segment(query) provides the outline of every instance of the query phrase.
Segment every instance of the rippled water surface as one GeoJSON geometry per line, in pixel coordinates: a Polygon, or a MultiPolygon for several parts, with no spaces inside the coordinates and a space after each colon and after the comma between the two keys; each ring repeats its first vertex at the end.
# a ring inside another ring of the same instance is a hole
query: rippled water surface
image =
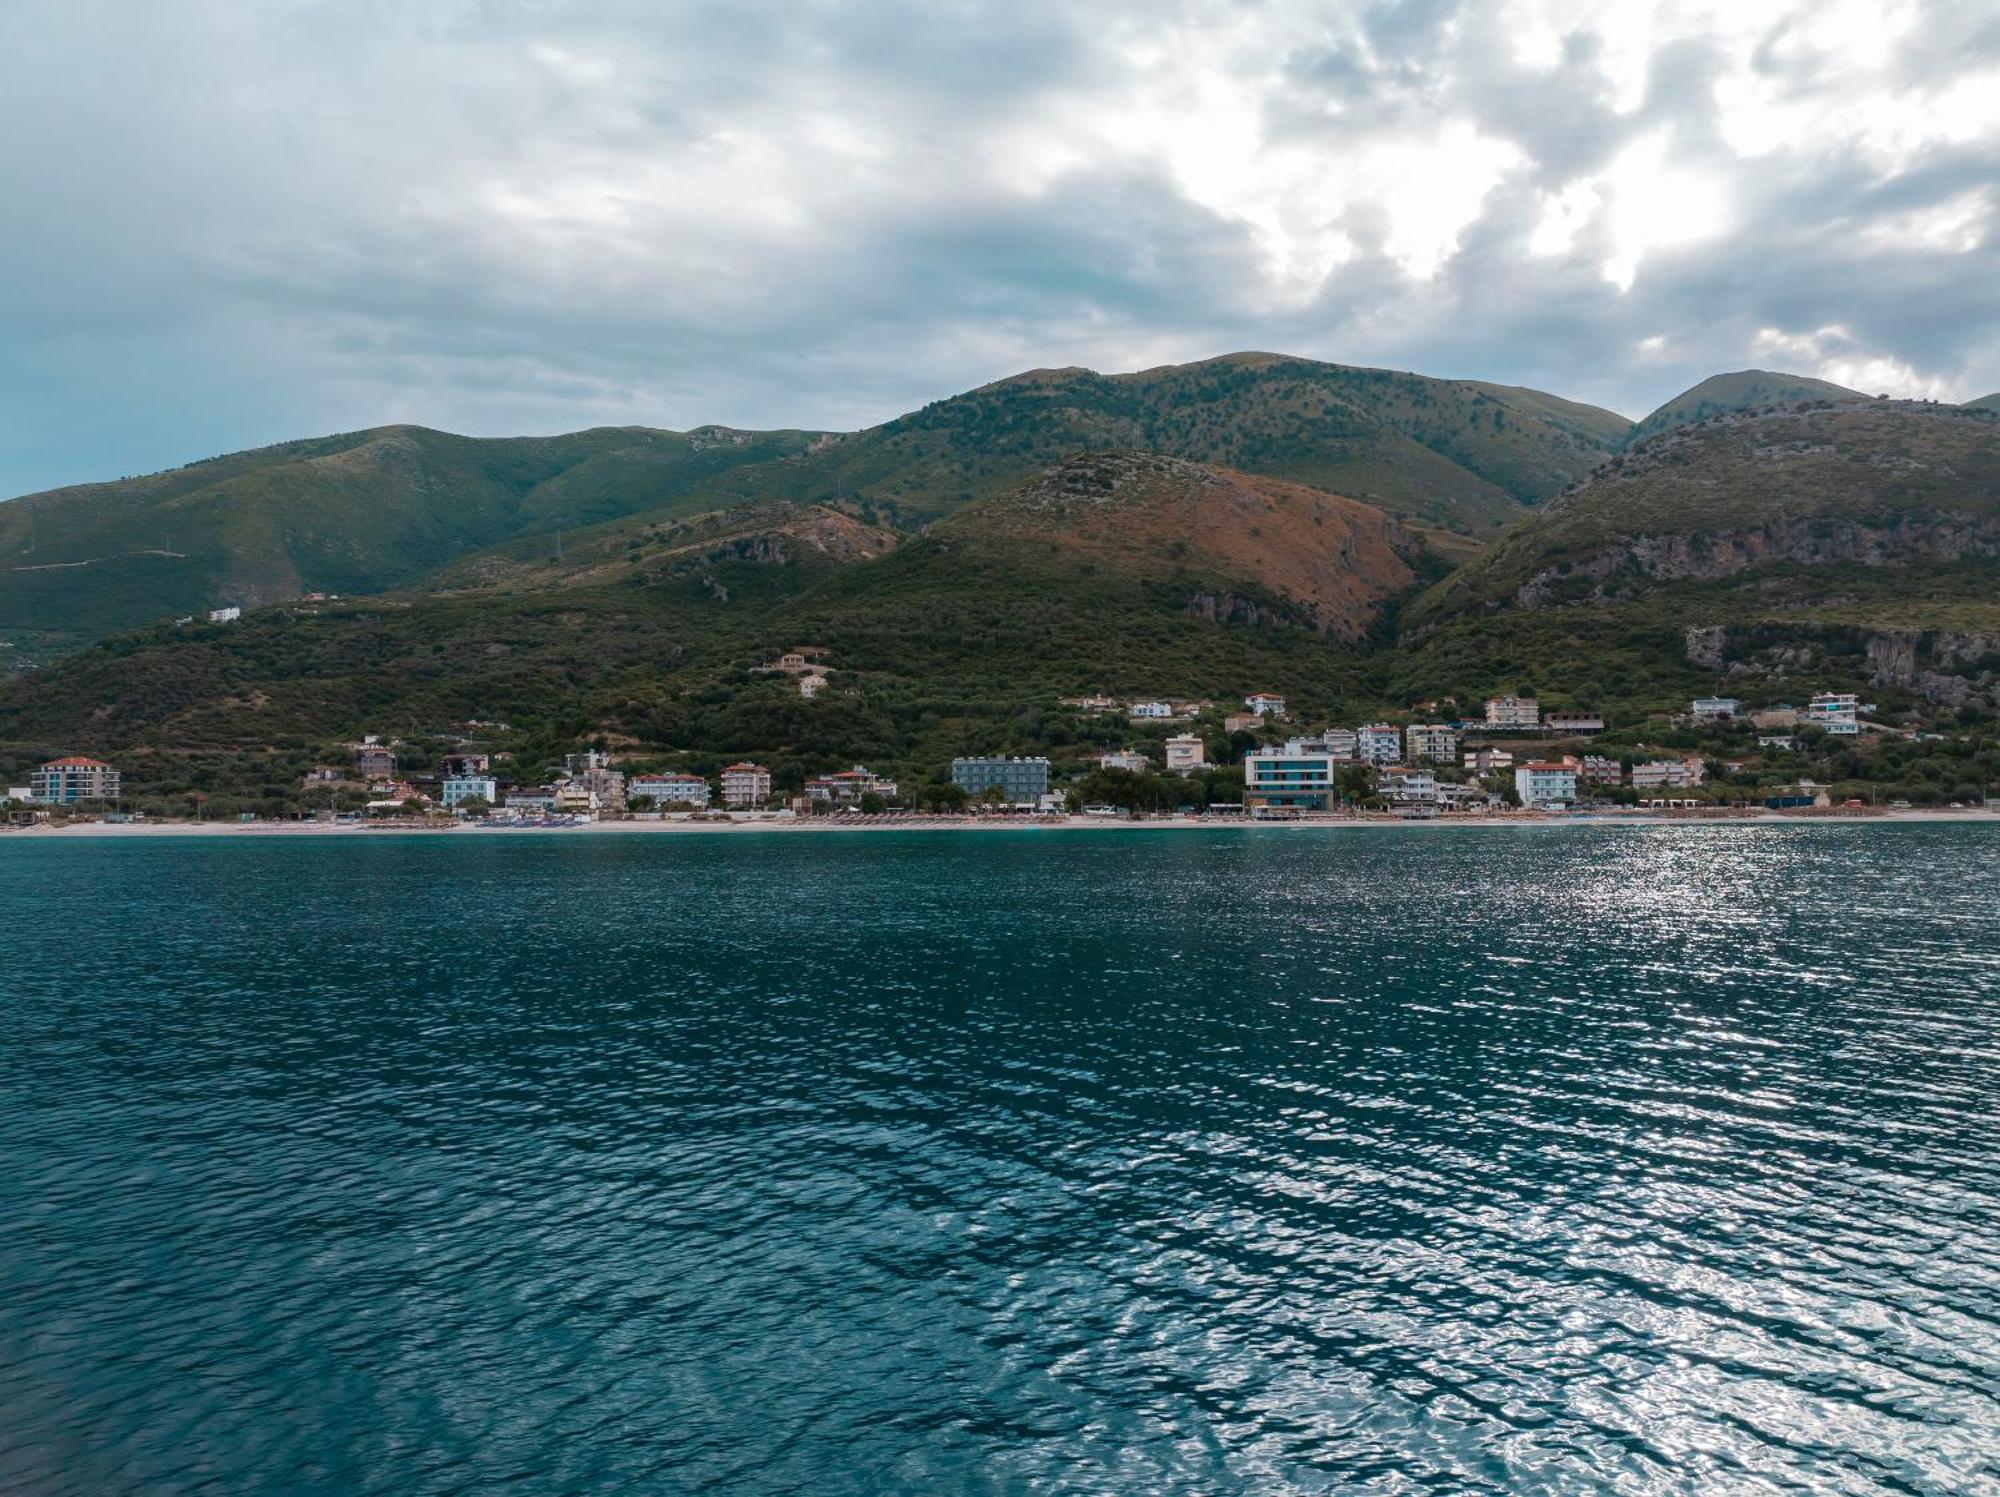
{"type": "Polygon", "coordinates": [[[1972,826],[658,837],[0,842],[0,1491],[34,1493],[914,1492],[1955,1493],[2000,1491],[2000,831],[1972,826]]]}

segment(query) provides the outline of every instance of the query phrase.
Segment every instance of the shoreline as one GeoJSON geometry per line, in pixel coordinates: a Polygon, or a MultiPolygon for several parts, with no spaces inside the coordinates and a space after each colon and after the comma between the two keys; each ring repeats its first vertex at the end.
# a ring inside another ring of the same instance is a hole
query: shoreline
{"type": "Polygon", "coordinates": [[[494,825],[460,822],[440,825],[304,821],[207,823],[192,821],[96,822],[0,828],[0,845],[15,839],[33,841],[136,837],[363,838],[402,836],[479,838],[562,835],[581,836],[890,833],[897,832],[1022,833],[1276,830],[1292,832],[1404,828],[1432,829],[1699,826],[1746,827],[1893,824],[2000,824],[2000,812],[1983,808],[1810,813],[1755,811],[1709,815],[1642,813],[1533,816],[1524,814],[1406,819],[1386,816],[1287,820],[1163,817],[1140,820],[1071,817],[1062,820],[982,818],[841,819],[831,818],[729,822],[611,821],[563,827],[494,825]]]}

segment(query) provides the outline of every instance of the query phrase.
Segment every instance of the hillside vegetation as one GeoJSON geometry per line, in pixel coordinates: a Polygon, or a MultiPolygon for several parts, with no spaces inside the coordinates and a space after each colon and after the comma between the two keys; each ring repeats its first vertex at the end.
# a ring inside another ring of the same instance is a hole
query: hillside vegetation
{"type": "Polygon", "coordinates": [[[615,427],[550,438],[474,439],[413,427],[390,427],[245,452],[150,476],[50,491],[0,504],[0,634],[37,656],[150,621],[232,604],[253,606],[313,592],[372,593],[403,585],[467,552],[514,536],[548,533],[649,508],[728,468],[804,449],[813,438],[805,432],[749,433],[712,428],[686,433],[615,427]]]}
{"type": "Polygon", "coordinates": [[[1630,423],[1613,413],[1528,390],[1247,353],[1119,376],[1072,368],[1028,372],[943,401],[876,428],[822,444],[806,455],[727,476],[694,496],[701,501],[768,497],[863,506],[904,523],[922,522],[998,492],[1052,462],[1084,450],[1143,450],[1305,484],[1474,535],[1490,535],[1588,469],[1620,443],[1630,423]]]}
{"type": "Polygon", "coordinates": [[[1662,432],[1725,413],[1760,407],[1788,405],[1817,400],[1840,400],[1860,398],[1861,393],[1812,377],[1758,370],[1750,370],[1712,376],[1663,404],[1627,431],[1624,444],[1632,447],[1662,432]]]}

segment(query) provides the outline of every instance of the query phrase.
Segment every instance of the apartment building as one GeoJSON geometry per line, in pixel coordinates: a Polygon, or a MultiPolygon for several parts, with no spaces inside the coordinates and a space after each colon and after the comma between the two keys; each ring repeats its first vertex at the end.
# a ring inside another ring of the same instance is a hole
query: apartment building
{"type": "Polygon", "coordinates": [[[1448,764],[1454,762],[1459,751],[1460,735],[1454,727],[1446,724],[1412,724],[1405,731],[1406,757],[1413,762],[1424,761],[1448,764]]]}
{"type": "Polygon", "coordinates": [[[30,771],[29,800],[41,805],[71,805],[86,801],[112,801],[119,798],[121,791],[121,772],[105,762],[82,756],[70,756],[46,762],[30,771]]]}
{"type": "Polygon", "coordinates": [[[677,804],[704,809],[710,804],[712,793],[710,783],[702,777],[684,774],[633,775],[626,783],[628,802],[642,798],[649,798],[656,809],[663,809],[677,804]]]}
{"type": "Polygon", "coordinates": [[[1260,810],[1331,811],[1341,803],[1336,776],[1343,763],[1331,754],[1306,748],[1303,741],[1297,740],[1282,749],[1257,751],[1244,756],[1245,785],[1244,804],[1252,814],[1260,810]]]}
{"type": "Polygon", "coordinates": [[[1561,809],[1573,804],[1577,797],[1578,767],[1575,760],[1531,761],[1517,766],[1514,773],[1516,792],[1523,806],[1541,809],[1561,809]]]}
{"type": "Polygon", "coordinates": [[[990,789],[998,789],[1005,804],[1034,807],[1049,790],[1049,762],[1045,757],[1013,758],[991,756],[954,758],[951,769],[951,780],[976,800],[990,789]]]}
{"type": "Polygon", "coordinates": [[[1365,763],[1384,765],[1400,762],[1403,750],[1403,734],[1396,728],[1387,722],[1362,726],[1355,734],[1359,756],[1365,763]]]}
{"type": "Polygon", "coordinates": [[[761,806],[769,799],[771,791],[771,777],[768,769],[760,765],[744,762],[739,762],[724,768],[721,774],[721,788],[724,805],[732,809],[746,809],[761,806]]]}
{"type": "Polygon", "coordinates": [[[1540,711],[1537,699],[1504,696],[1486,700],[1484,704],[1484,719],[1486,728],[1500,730],[1515,730],[1534,729],[1540,727],[1540,711]]]}

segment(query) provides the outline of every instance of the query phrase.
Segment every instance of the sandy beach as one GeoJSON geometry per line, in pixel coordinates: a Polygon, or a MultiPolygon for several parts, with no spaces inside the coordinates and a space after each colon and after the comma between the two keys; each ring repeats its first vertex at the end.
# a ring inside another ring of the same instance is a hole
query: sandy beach
{"type": "Polygon", "coordinates": [[[1414,827],[1423,829],[1702,826],[1752,827],[1932,823],[2000,825],[2000,810],[1964,809],[1749,811],[1708,814],[1660,813],[1506,814],[1407,819],[1390,815],[1264,820],[1228,817],[1162,817],[1134,820],[1098,817],[834,817],[724,821],[619,820],[560,826],[401,821],[355,822],[289,821],[231,822],[164,821],[78,822],[0,829],[0,842],[109,838],[203,837],[368,839],[389,836],[445,836],[476,839],[508,836],[717,835],[764,834],[810,835],[923,831],[958,833],[1078,833],[1248,830],[1302,832],[1414,827]]]}

